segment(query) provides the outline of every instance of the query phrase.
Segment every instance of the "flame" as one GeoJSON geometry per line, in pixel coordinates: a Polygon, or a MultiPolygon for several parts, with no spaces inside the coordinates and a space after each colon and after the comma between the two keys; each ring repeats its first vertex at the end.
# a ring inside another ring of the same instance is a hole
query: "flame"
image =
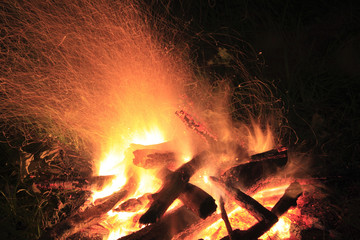
{"type": "MultiPolygon", "coordinates": [[[[257,220],[247,212],[247,210],[237,206],[233,207],[232,208],[230,204],[230,211],[228,211],[228,216],[233,229],[245,230],[249,228],[253,225],[257,223],[257,220]]],[[[270,209],[273,207],[283,194],[285,190],[289,184],[285,183],[280,186],[266,188],[257,193],[252,197],[264,206],[270,209]]],[[[281,239],[285,239],[290,238],[290,228],[292,221],[286,216],[289,214],[284,214],[286,215],[280,217],[278,222],[267,232],[262,236],[258,239],[273,239],[274,235],[281,239]]],[[[206,235],[207,238],[212,240],[219,239],[227,235],[228,235],[225,225],[221,218],[209,226],[202,230],[197,233],[196,234],[195,238],[204,238],[206,235]]],[[[289,210],[290,215],[294,210],[289,210]]],[[[219,214],[220,210],[218,209],[217,213],[219,214]]]]}
{"type": "Polygon", "coordinates": [[[252,124],[252,130],[248,129],[249,134],[248,139],[248,145],[249,149],[248,149],[250,153],[259,153],[267,151],[272,149],[275,145],[274,141],[274,137],[269,125],[267,123],[265,131],[262,129],[259,124],[258,124],[254,122],[252,124]]]}
{"type": "MultiPolygon", "coordinates": [[[[101,175],[116,175],[115,179],[100,191],[93,191],[93,195],[92,197],[93,201],[100,198],[110,195],[121,188],[127,182],[127,171],[130,169],[139,176],[139,181],[137,190],[130,198],[137,198],[147,193],[156,192],[161,185],[161,181],[155,177],[154,171],[136,167],[132,163],[132,158],[126,155],[126,150],[130,147],[131,143],[146,145],[158,144],[166,141],[164,135],[160,129],[156,127],[154,127],[147,131],[144,131],[142,135],[138,133],[133,134],[133,138],[128,143],[114,147],[100,160],[98,173],[101,175]]],[[[116,212],[112,210],[108,212],[108,217],[102,225],[109,230],[109,234],[105,239],[117,239],[141,228],[137,223],[136,218],[146,211],[144,208],[136,212],[132,213],[126,212],[116,212]]],[[[175,202],[172,207],[176,206],[175,202]]]]}
{"type": "MultiPolygon", "coordinates": [[[[179,96],[191,96],[187,105],[217,119],[222,127],[226,117],[219,105],[204,109],[200,106],[209,106],[214,102],[225,103],[228,91],[210,96],[217,91],[210,91],[214,85],[200,78],[192,71],[193,65],[184,54],[188,51],[188,46],[174,36],[164,37],[154,31],[163,28],[180,34],[161,20],[157,20],[159,26],[153,28],[149,14],[141,12],[142,6],[137,6],[137,1],[123,1],[81,0],[64,3],[55,1],[43,3],[39,1],[9,1],[12,14],[1,12],[10,19],[5,24],[4,37],[0,38],[1,43],[8,51],[3,52],[5,61],[0,67],[2,71],[0,95],[2,109],[0,113],[1,119],[13,126],[15,120],[20,119],[16,127],[24,130],[24,137],[36,132],[54,136],[60,140],[73,145],[98,160],[95,165],[97,175],[115,175],[116,177],[102,190],[93,192],[93,200],[107,196],[122,188],[127,181],[130,173],[138,177],[138,188],[131,197],[134,198],[157,191],[161,184],[152,171],[133,166],[131,156],[126,152],[132,143],[147,145],[156,144],[170,140],[172,136],[180,136],[182,155],[178,157],[185,162],[191,160],[193,138],[184,134],[185,128],[174,115],[179,106],[179,96]]],[[[145,211],[145,207],[134,213],[108,211],[108,218],[101,224],[110,231],[107,239],[116,239],[142,228],[137,224],[138,216],[145,211]]],[[[268,150],[274,146],[274,138],[269,126],[263,131],[259,124],[254,124],[247,138],[242,140],[248,142],[249,152],[256,153],[268,150]]],[[[230,213],[230,218],[234,227],[245,228],[254,222],[243,209],[238,208],[230,213]]],[[[225,235],[225,229],[220,220],[218,225],[210,226],[206,236],[225,235]]],[[[273,190],[258,196],[263,199],[278,194],[278,190],[273,190]]],[[[282,224],[288,224],[285,219],[275,226],[287,229],[282,224]]],[[[249,85],[255,90],[259,88],[259,81],[249,85]]],[[[226,135],[234,129],[223,130],[222,135],[226,135]]],[[[207,185],[208,179],[206,174],[201,180],[207,185]]]]}

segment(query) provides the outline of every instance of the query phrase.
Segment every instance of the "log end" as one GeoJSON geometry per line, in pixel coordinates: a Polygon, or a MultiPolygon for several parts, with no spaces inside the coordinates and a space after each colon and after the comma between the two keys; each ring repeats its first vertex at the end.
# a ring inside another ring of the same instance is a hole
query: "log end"
{"type": "Polygon", "coordinates": [[[215,199],[210,196],[211,197],[206,198],[204,202],[201,205],[199,210],[199,214],[200,218],[204,219],[206,218],[216,211],[217,207],[216,202],[215,204],[215,199]]]}

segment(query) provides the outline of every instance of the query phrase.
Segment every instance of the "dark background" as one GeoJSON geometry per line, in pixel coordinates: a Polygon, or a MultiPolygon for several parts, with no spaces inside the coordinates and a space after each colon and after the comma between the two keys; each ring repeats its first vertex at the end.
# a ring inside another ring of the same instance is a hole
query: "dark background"
{"type": "MultiPolygon", "coordinates": [[[[220,47],[231,53],[236,52],[250,74],[273,84],[276,88],[275,94],[283,102],[283,110],[289,125],[293,130],[287,136],[286,142],[297,151],[305,153],[311,158],[311,177],[320,178],[325,187],[322,227],[313,231],[307,239],[358,239],[360,235],[360,200],[359,196],[360,138],[360,18],[360,9],[356,1],[346,1],[324,0],[314,1],[256,0],[252,1],[240,0],[217,0],[199,1],[195,0],[173,1],[158,0],[149,2],[149,7],[154,13],[164,15],[184,35],[192,56],[199,66],[218,76],[237,75],[233,80],[234,87],[242,81],[242,73],[229,62],[208,63],[216,58],[220,47]]],[[[6,235],[8,239],[32,239],[41,233],[47,209],[55,208],[48,199],[46,208],[41,206],[43,200],[35,195],[28,196],[25,189],[30,189],[25,183],[19,181],[18,153],[4,142],[0,144],[1,158],[1,188],[0,227],[10,234],[6,235]]]]}
{"type": "MultiPolygon", "coordinates": [[[[252,74],[259,75],[262,80],[275,84],[277,96],[283,101],[283,109],[289,125],[294,131],[289,137],[289,146],[297,151],[307,153],[311,158],[309,170],[311,176],[320,178],[325,187],[325,196],[321,209],[323,229],[314,230],[303,238],[310,239],[358,239],[360,232],[359,166],[360,160],[360,116],[359,112],[360,96],[360,9],[356,1],[247,1],[182,1],[181,4],[173,2],[164,8],[176,19],[180,19],[189,24],[189,29],[196,33],[212,33],[218,44],[230,50],[235,46],[246,55],[242,60],[252,74]]],[[[201,44],[197,53],[199,65],[204,65],[212,56],[215,43],[209,47],[205,44],[201,44]]],[[[223,75],[233,70],[225,68],[212,66],[211,70],[223,75]]]]}

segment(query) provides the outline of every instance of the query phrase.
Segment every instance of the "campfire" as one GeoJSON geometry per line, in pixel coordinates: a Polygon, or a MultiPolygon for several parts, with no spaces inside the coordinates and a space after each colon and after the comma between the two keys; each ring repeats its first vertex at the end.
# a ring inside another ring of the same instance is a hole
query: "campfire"
{"type": "MultiPolygon", "coordinates": [[[[94,225],[102,226],[101,234],[107,239],[251,239],[270,239],[275,236],[281,239],[296,238],[290,229],[293,223],[299,222],[300,212],[296,209],[298,200],[303,193],[303,184],[308,184],[305,180],[287,176],[285,168],[288,164],[288,148],[279,147],[265,152],[249,155],[243,147],[234,143],[221,142],[189,114],[182,110],[175,113],[189,129],[203,138],[205,149],[189,158],[178,159],[179,154],[171,150],[172,142],[165,142],[148,145],[132,144],[124,151],[123,160],[139,171],[137,176],[133,173],[124,173],[117,175],[96,176],[82,182],[82,187],[86,186],[93,191],[92,199],[82,209],[52,227],[43,235],[41,239],[64,239],[84,230],[91,236],[98,234],[94,225]],[[227,151],[230,147],[237,150],[230,155],[227,151]],[[218,164],[218,161],[231,162],[230,166],[226,164],[218,164]]],[[[36,185],[40,188],[70,188],[74,185],[58,180],[53,180],[36,185]]],[[[116,161],[116,156],[108,155],[101,164],[108,164],[107,160],[116,161]]]]}
{"type": "Polygon", "coordinates": [[[301,206],[305,199],[302,193],[311,191],[311,181],[296,176],[292,154],[275,133],[277,118],[272,96],[266,84],[244,72],[244,85],[232,86],[230,81],[221,79],[214,84],[204,77],[195,74],[190,61],[184,54],[186,47],[156,32],[167,24],[158,20],[159,28],[147,18],[152,15],[131,2],[117,3],[102,1],[80,1],[78,4],[32,3],[21,4],[7,7],[14,13],[8,24],[13,24],[13,34],[2,38],[2,44],[12,46],[8,52],[9,68],[3,69],[4,75],[1,83],[2,119],[9,119],[9,127],[17,126],[24,135],[26,144],[34,135],[44,142],[50,139],[72,150],[51,147],[31,155],[24,150],[23,175],[32,179],[35,191],[76,189],[90,193],[86,201],[72,213],[48,227],[39,239],[117,239],[121,240],[146,239],[168,240],[173,239],[297,239],[301,230],[312,224],[312,218],[302,215],[301,206]],[[66,168],[72,163],[93,162],[92,170],[78,168],[77,175],[70,177],[59,170],[43,175],[55,155],[66,168]],[[235,118],[230,109],[235,90],[242,91],[236,105],[250,115],[235,118]],[[90,159],[86,162],[82,156],[85,152],[90,159]],[[274,111],[258,110],[260,106],[274,111]],[[34,159],[41,160],[43,164],[37,164],[34,159]]]}

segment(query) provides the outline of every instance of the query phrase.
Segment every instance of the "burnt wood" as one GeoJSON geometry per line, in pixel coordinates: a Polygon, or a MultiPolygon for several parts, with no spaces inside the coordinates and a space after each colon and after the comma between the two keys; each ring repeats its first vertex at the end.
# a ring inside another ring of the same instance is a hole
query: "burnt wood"
{"type": "Polygon", "coordinates": [[[277,174],[280,170],[284,168],[287,163],[288,159],[287,150],[286,148],[280,148],[263,153],[250,156],[251,161],[243,163],[231,168],[221,175],[221,180],[224,181],[228,185],[238,188],[245,192],[253,186],[262,181],[273,175],[277,174]]]}
{"type": "Polygon", "coordinates": [[[165,213],[168,208],[173,202],[185,189],[189,180],[194,173],[202,167],[209,153],[205,151],[195,156],[192,160],[191,160],[183,165],[175,171],[170,174],[166,177],[162,186],[160,190],[155,194],[154,199],[150,207],[144,215],[142,215],[139,221],[142,224],[154,223],[165,213]]]}
{"type": "Polygon", "coordinates": [[[229,198],[237,203],[240,207],[244,208],[253,216],[259,221],[271,222],[275,222],[278,220],[275,214],[270,211],[267,209],[254,199],[241,191],[241,190],[235,188],[227,184],[226,184],[217,178],[211,176],[210,179],[215,185],[224,191],[229,198]]]}
{"type": "Polygon", "coordinates": [[[199,221],[201,219],[191,211],[184,206],[180,207],[180,208],[172,210],[165,214],[165,215],[159,222],[149,225],[142,229],[129,235],[122,237],[117,240],[170,240],[175,235],[185,230],[193,224],[199,221]]]}
{"type": "Polygon", "coordinates": [[[51,228],[44,232],[44,233],[39,240],[65,239],[70,236],[83,229],[95,223],[101,219],[101,217],[116,206],[116,204],[130,195],[136,188],[135,179],[130,178],[123,188],[109,196],[101,203],[86,209],[82,212],[77,212],[60,222],[55,225],[51,228]]]}
{"type": "Polygon", "coordinates": [[[161,167],[166,166],[170,166],[176,163],[176,156],[174,152],[166,151],[162,151],[155,149],[140,149],[133,151],[134,158],[133,161],[134,165],[147,169],[149,169],[161,167]]]}
{"type": "MultiPolygon", "coordinates": [[[[301,186],[298,182],[294,182],[287,188],[284,194],[271,210],[272,213],[278,217],[279,217],[288,211],[292,207],[297,205],[296,201],[302,194],[302,190],[301,186]]],[[[228,239],[237,240],[252,240],[257,239],[269,230],[277,222],[267,222],[263,220],[257,223],[250,228],[248,230],[244,231],[237,229],[232,232],[231,237],[227,236],[220,240],[230,240],[228,239]]]]}

